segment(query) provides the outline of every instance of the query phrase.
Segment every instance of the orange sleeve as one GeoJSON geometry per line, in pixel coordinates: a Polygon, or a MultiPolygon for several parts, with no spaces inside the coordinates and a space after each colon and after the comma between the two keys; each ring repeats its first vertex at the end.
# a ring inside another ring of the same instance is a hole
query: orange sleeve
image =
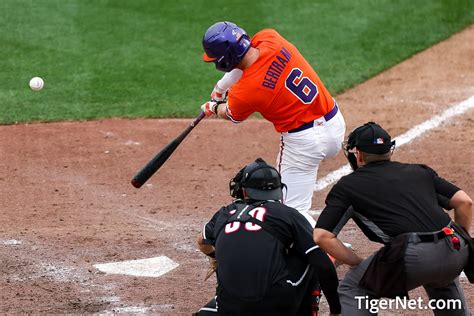
{"type": "Polygon", "coordinates": [[[251,114],[255,112],[251,105],[244,101],[233,93],[233,95],[231,90],[229,96],[226,111],[227,116],[235,123],[239,123],[243,121],[248,118],[251,114]]]}

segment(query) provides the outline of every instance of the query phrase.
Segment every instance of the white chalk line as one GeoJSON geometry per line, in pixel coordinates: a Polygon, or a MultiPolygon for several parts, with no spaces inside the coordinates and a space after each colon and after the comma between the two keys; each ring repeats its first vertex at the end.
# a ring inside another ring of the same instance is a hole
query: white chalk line
{"type": "MultiPolygon", "coordinates": [[[[438,127],[444,122],[454,117],[462,114],[474,107],[474,96],[471,97],[456,105],[449,108],[442,113],[433,117],[430,119],[412,128],[405,133],[395,138],[397,148],[402,146],[410,142],[419,137],[428,131],[438,127]]],[[[350,173],[352,170],[349,164],[347,164],[330,173],[317,181],[314,187],[314,191],[320,191],[332,184],[336,182],[342,177],[350,173]]]]}
{"type": "Polygon", "coordinates": [[[165,256],[158,256],[160,257],[148,258],[146,259],[130,260],[118,262],[95,264],[94,267],[99,270],[105,273],[114,274],[120,274],[133,276],[146,277],[159,277],[165,274],[178,267],[180,265],[169,258],[165,256]]]}
{"type": "Polygon", "coordinates": [[[124,306],[114,307],[109,310],[100,312],[99,316],[100,315],[108,315],[125,314],[130,315],[134,314],[143,315],[151,315],[155,314],[160,316],[162,314],[158,312],[167,311],[173,309],[175,305],[169,304],[160,304],[162,305],[141,306],[143,305],[133,306],[124,306]]]}
{"type": "Polygon", "coordinates": [[[22,243],[21,241],[12,239],[10,240],[0,240],[0,245],[21,245],[22,243]]]}

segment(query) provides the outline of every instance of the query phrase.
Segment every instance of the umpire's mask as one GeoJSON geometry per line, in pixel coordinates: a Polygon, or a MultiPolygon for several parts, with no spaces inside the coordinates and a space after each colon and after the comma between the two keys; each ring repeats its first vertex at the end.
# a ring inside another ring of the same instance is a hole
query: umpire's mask
{"type": "Polygon", "coordinates": [[[282,200],[283,196],[282,192],[282,188],[287,186],[281,182],[281,177],[278,171],[273,167],[267,164],[262,158],[258,158],[252,163],[248,165],[239,171],[234,178],[230,181],[229,185],[231,196],[240,199],[244,199],[243,193],[243,189],[245,189],[248,199],[257,201],[274,200],[282,200]]]}
{"type": "Polygon", "coordinates": [[[394,149],[396,142],[391,140],[391,136],[379,125],[373,122],[369,122],[353,130],[349,135],[347,141],[343,142],[342,146],[344,153],[352,168],[354,170],[358,169],[357,160],[355,153],[355,148],[356,148],[363,152],[380,155],[385,154],[394,149]]]}

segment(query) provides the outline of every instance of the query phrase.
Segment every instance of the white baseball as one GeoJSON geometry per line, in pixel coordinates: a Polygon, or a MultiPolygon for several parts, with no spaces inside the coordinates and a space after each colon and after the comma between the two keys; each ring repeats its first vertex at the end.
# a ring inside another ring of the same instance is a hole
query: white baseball
{"type": "Polygon", "coordinates": [[[37,91],[42,89],[44,85],[44,82],[42,78],[38,77],[34,77],[30,80],[29,85],[32,90],[33,90],[37,91]]]}

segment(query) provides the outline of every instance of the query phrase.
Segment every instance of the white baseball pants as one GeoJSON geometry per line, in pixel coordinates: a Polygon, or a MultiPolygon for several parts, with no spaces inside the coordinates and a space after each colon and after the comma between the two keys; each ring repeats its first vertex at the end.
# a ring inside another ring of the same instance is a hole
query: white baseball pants
{"type": "Polygon", "coordinates": [[[327,122],[323,117],[319,118],[314,121],[314,126],[303,131],[292,133],[285,132],[281,134],[280,151],[277,160],[277,165],[282,177],[282,182],[288,186],[284,202],[287,205],[296,209],[306,217],[313,227],[315,226],[315,220],[307,212],[311,208],[314,186],[316,181],[318,168],[321,161],[327,158],[334,157],[340,151],[345,134],[345,122],[342,114],[339,108],[338,113],[331,119],[327,122]]]}

